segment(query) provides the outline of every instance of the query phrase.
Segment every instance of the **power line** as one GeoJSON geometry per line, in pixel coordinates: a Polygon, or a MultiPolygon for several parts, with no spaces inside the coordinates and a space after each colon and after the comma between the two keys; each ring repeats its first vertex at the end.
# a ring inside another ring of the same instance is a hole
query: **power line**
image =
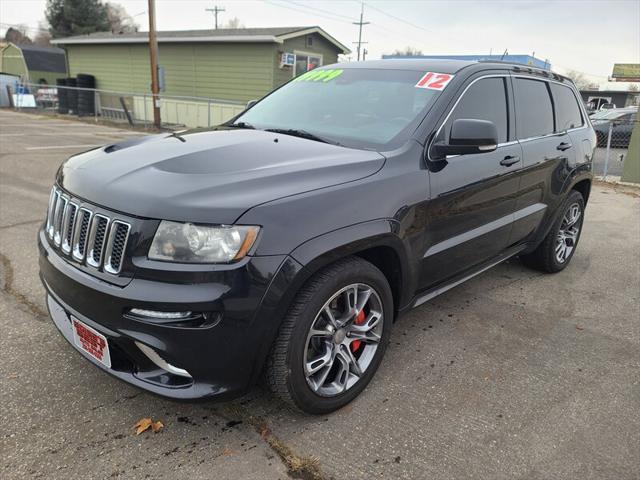
{"type": "Polygon", "coordinates": [[[433,34],[433,31],[404,19],[391,14],[376,7],[368,3],[367,4],[368,7],[378,12],[396,20],[397,21],[404,23],[414,28],[422,30],[433,34]]]}
{"type": "Polygon", "coordinates": [[[29,31],[40,32],[48,32],[48,30],[46,29],[34,27],[30,27],[26,25],[22,24],[13,24],[0,22],[0,27],[5,28],[12,28],[25,30],[29,31]]]}
{"type": "MultiPolygon", "coordinates": [[[[306,10],[300,9],[290,5],[285,5],[277,3],[271,0],[262,0],[266,3],[282,8],[288,9],[300,13],[309,14],[310,12],[306,10]]],[[[350,19],[349,21],[328,16],[324,14],[315,12],[314,15],[333,21],[345,23],[349,24],[351,23],[350,19]]]]}
{"type": "Polygon", "coordinates": [[[301,4],[295,1],[291,0],[280,0],[290,4],[296,5],[301,8],[305,8],[316,12],[320,12],[326,14],[337,17],[341,19],[345,19],[352,22],[355,18],[339,14],[326,10],[308,5],[301,4]]]}

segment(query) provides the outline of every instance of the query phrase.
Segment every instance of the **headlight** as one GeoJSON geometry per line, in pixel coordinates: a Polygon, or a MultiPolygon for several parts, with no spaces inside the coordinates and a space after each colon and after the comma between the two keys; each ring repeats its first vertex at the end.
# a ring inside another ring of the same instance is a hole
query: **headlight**
{"type": "Polygon", "coordinates": [[[259,231],[259,227],[253,226],[218,226],[198,225],[190,223],[181,223],[169,221],[161,221],[149,251],[148,257],[153,260],[187,263],[218,263],[229,262],[243,258],[254,244],[259,231]]]}

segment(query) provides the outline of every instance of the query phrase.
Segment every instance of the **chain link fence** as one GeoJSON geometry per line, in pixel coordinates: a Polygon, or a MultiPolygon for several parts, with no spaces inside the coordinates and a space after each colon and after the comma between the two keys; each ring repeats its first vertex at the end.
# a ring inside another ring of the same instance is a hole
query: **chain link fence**
{"type": "Polygon", "coordinates": [[[597,145],[594,157],[594,174],[602,177],[613,176],[621,176],[623,171],[624,163],[628,156],[631,137],[634,126],[638,120],[637,113],[622,114],[620,118],[598,120],[592,121],[597,137],[597,145]]]}
{"type": "MultiPolygon", "coordinates": [[[[153,98],[151,94],[112,91],[89,88],[66,86],[53,86],[25,83],[17,86],[16,91],[12,93],[13,107],[19,110],[31,111],[39,113],[95,118],[96,121],[101,120],[148,128],[153,126],[153,98]]],[[[246,106],[244,102],[183,96],[174,96],[158,94],[163,129],[178,129],[216,126],[228,120],[244,110],[246,106]]]]}

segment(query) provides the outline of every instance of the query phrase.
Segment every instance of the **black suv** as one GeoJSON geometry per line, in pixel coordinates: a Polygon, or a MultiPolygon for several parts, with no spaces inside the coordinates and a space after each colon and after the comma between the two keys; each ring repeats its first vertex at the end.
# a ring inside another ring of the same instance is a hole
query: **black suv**
{"type": "Polygon", "coordinates": [[[212,129],[162,134],[129,140],[73,156],[60,167],[52,193],[46,222],[39,234],[40,266],[51,317],[66,339],[89,360],[116,377],[149,391],[176,399],[229,398],[243,394],[261,377],[278,396],[309,413],[333,411],[355,398],[368,384],[381,362],[394,320],[401,314],[516,254],[527,264],[551,273],[565,269],[577,247],[592,180],[591,165],[596,136],[572,82],[550,72],[510,64],[454,61],[392,60],[340,64],[314,69],[279,88],[224,125],[212,129]]]}

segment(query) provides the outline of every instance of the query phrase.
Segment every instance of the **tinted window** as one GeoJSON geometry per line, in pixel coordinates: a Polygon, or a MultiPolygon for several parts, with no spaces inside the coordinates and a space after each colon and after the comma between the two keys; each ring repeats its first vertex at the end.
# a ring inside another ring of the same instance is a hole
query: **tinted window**
{"type": "Polygon", "coordinates": [[[445,140],[448,140],[453,122],[458,119],[479,119],[492,121],[496,126],[498,130],[498,139],[499,143],[503,143],[507,141],[508,137],[508,112],[506,95],[505,80],[502,78],[487,78],[475,82],[465,93],[449,118],[445,123],[443,131],[445,140]]]}
{"type": "Polygon", "coordinates": [[[547,83],[542,81],[516,78],[515,83],[516,111],[516,127],[518,138],[523,139],[549,134],[554,132],[554,122],[553,109],[547,83]]]}
{"type": "Polygon", "coordinates": [[[556,113],[556,130],[561,131],[582,126],[583,124],[581,112],[576,98],[572,90],[568,87],[552,83],[550,85],[554,101],[556,113]]]}

